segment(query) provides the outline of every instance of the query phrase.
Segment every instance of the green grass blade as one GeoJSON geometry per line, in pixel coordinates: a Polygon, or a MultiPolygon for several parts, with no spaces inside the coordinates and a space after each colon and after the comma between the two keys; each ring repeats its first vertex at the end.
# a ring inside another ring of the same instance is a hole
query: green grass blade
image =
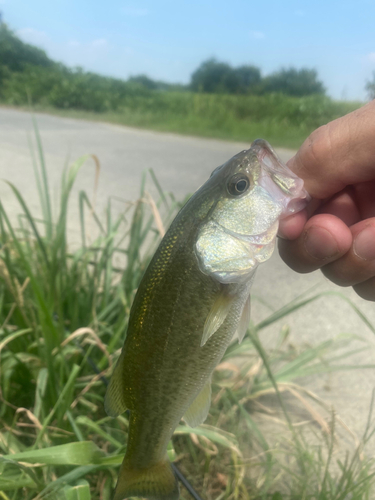
{"type": "Polygon", "coordinates": [[[31,154],[32,159],[32,163],[38,191],[41,207],[42,213],[45,221],[46,220],[47,220],[48,215],[47,210],[45,196],[42,186],[40,176],[38,169],[38,165],[35,157],[34,150],[30,137],[28,136],[29,149],[31,154]]]}
{"type": "Polygon", "coordinates": [[[43,192],[45,212],[44,217],[47,231],[46,234],[49,240],[52,236],[52,224],[53,226],[52,212],[50,199],[48,178],[41,139],[37,125],[34,115],[32,115],[33,126],[36,139],[39,156],[41,172],[42,181],[43,185],[42,192],[43,192]]]}
{"type": "MultiPolygon", "coordinates": [[[[18,490],[22,488],[33,489],[37,489],[37,483],[30,477],[25,474],[21,473],[22,474],[11,474],[13,475],[2,474],[0,477],[0,493],[3,491],[9,491],[18,490]]],[[[6,499],[10,498],[14,499],[16,497],[12,496],[13,497],[1,497],[6,499]]]]}
{"type": "Polygon", "coordinates": [[[92,441],[82,441],[34,450],[30,450],[19,453],[4,456],[3,459],[10,459],[13,461],[31,463],[29,464],[41,463],[47,465],[90,465],[99,463],[103,453],[92,441]]]}
{"type": "Polygon", "coordinates": [[[165,193],[161,187],[161,186],[159,182],[153,169],[151,168],[150,167],[149,172],[154,183],[156,187],[159,194],[160,199],[164,204],[167,210],[169,209],[169,207],[165,193]]]}
{"type": "Polygon", "coordinates": [[[89,466],[80,466],[56,479],[52,482],[47,485],[34,500],[39,500],[44,499],[52,493],[56,493],[68,484],[76,483],[76,481],[100,468],[100,466],[94,465],[89,466]]]}
{"type": "MultiPolygon", "coordinates": [[[[20,469],[36,486],[40,488],[42,483],[39,480],[33,470],[9,458],[3,457],[5,456],[0,456],[0,464],[5,465],[9,467],[20,469]]],[[[8,480],[7,478],[7,474],[3,471],[1,475],[0,479],[5,479],[9,484],[3,484],[3,489],[8,486],[8,489],[17,489],[14,484],[12,487],[12,482],[8,474],[8,480]]],[[[16,477],[19,477],[18,473],[16,477]]]]}
{"type": "Polygon", "coordinates": [[[76,420],[76,424],[79,425],[85,426],[94,431],[105,439],[111,443],[118,449],[122,448],[125,445],[114,438],[109,434],[101,429],[99,425],[88,418],[84,416],[79,416],[76,420]]]}
{"type": "Polygon", "coordinates": [[[84,480],[79,480],[75,486],[66,486],[63,491],[65,500],[91,500],[91,496],[89,483],[84,480]]]}
{"type": "Polygon", "coordinates": [[[70,403],[65,398],[66,395],[71,389],[80,370],[80,367],[76,365],[73,365],[68,379],[57,400],[53,408],[49,414],[44,420],[43,425],[38,434],[35,442],[34,447],[37,447],[41,440],[45,432],[47,426],[51,421],[60,405],[62,405],[67,409],[70,403]]]}
{"type": "Polygon", "coordinates": [[[47,384],[49,374],[47,368],[41,368],[38,374],[36,386],[34,411],[34,414],[37,419],[40,419],[41,412],[43,404],[43,400],[45,396],[47,384]]]}
{"type": "Polygon", "coordinates": [[[269,446],[265,438],[256,424],[244,407],[238,400],[235,395],[231,390],[227,388],[226,390],[230,398],[235,405],[239,408],[241,415],[244,419],[249,429],[255,436],[261,445],[264,451],[269,451],[269,446]]]}
{"type": "MultiPolygon", "coordinates": [[[[300,451],[304,448],[301,445],[300,440],[292,424],[292,422],[288,413],[281,394],[274,376],[269,363],[268,358],[261,343],[258,338],[256,330],[250,331],[250,337],[262,360],[267,371],[268,376],[270,379],[275,390],[279,403],[294,439],[300,451]]],[[[304,469],[304,465],[302,463],[302,468],[305,473],[304,469]]]]}
{"type": "Polygon", "coordinates": [[[239,452],[237,440],[233,434],[226,433],[216,428],[211,428],[210,426],[204,425],[194,428],[189,427],[184,425],[180,425],[175,429],[174,435],[186,435],[192,434],[201,435],[213,442],[221,445],[234,451],[239,452]]]}
{"type": "MultiPolygon", "coordinates": [[[[45,338],[47,345],[47,360],[50,360],[50,353],[55,346],[59,339],[59,337],[52,320],[52,315],[44,299],[43,293],[41,288],[42,284],[35,277],[28,259],[23,250],[21,243],[18,239],[14,231],[1,202],[0,203],[0,212],[8,228],[15,246],[28,277],[30,278],[30,282],[39,305],[43,313],[43,319],[45,323],[46,329],[42,331],[46,332],[45,338]]],[[[53,373],[52,369],[49,374],[53,373]]]]}
{"type": "Polygon", "coordinates": [[[284,306],[274,313],[272,314],[264,320],[258,323],[255,327],[257,331],[258,331],[266,327],[279,320],[292,313],[314,301],[324,295],[324,293],[320,293],[316,295],[307,299],[305,299],[299,302],[292,301],[291,303],[284,306]]]}
{"type": "Polygon", "coordinates": [[[50,264],[47,253],[45,245],[34,222],[33,218],[22,196],[16,187],[11,183],[7,181],[3,181],[10,186],[20,204],[31,227],[37,240],[41,250],[47,266],[51,265],[50,264]]]}

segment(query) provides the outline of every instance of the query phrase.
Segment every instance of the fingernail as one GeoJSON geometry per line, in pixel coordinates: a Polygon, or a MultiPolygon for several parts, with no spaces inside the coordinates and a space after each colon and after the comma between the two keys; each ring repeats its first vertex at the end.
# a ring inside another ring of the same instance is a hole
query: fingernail
{"type": "Polygon", "coordinates": [[[315,259],[324,260],[328,259],[332,257],[338,253],[338,246],[336,241],[329,231],[323,228],[319,227],[312,226],[305,234],[304,243],[305,249],[308,254],[315,259]]]}
{"type": "Polygon", "coordinates": [[[369,225],[362,230],[355,238],[353,245],[353,250],[356,255],[360,258],[367,261],[375,259],[375,227],[369,225]]]}

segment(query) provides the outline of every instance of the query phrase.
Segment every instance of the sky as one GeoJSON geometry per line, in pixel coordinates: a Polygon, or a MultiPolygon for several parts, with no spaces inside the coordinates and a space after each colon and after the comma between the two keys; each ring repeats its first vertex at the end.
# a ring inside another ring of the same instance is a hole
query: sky
{"type": "Polygon", "coordinates": [[[263,77],[283,67],[314,68],[327,89],[327,94],[337,99],[366,99],[365,85],[375,70],[375,0],[320,0],[308,1],[286,0],[251,1],[247,0],[138,0],[130,2],[117,0],[0,0],[3,19],[23,40],[43,48],[51,58],[70,66],[80,66],[87,70],[110,76],[126,79],[130,76],[145,74],[154,79],[175,83],[189,83],[191,75],[203,61],[212,57],[235,66],[249,64],[260,67],[263,77]]]}

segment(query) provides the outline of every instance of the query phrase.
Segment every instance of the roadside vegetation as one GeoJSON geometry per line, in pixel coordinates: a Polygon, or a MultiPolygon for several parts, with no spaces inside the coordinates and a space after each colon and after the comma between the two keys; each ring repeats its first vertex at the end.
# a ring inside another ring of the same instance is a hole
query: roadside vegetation
{"type": "MultiPolygon", "coordinates": [[[[19,203],[19,216],[14,218],[0,205],[0,500],[110,500],[126,446],[128,427],[127,414],[112,420],[105,414],[103,404],[106,385],[122,347],[132,300],[141,277],[155,248],[180,204],[169,194],[163,192],[151,170],[143,175],[139,199],[126,205],[122,213],[115,215],[108,201],[105,220],[101,220],[85,191],[79,192],[81,243],[73,249],[68,244],[67,223],[71,189],[79,169],[94,167],[99,177],[100,165],[95,157],[82,157],[63,172],[59,210],[54,213],[49,195],[48,175],[40,139],[36,130],[38,154],[34,166],[42,216],[32,215],[22,194],[13,185],[8,184],[19,203]],[[150,182],[158,195],[154,200],[146,193],[150,182]]],[[[305,377],[359,368],[349,360],[352,354],[368,348],[359,337],[344,336],[302,349],[291,346],[288,339],[287,316],[322,297],[322,293],[299,298],[277,311],[271,311],[259,324],[251,324],[243,343],[232,343],[213,376],[213,402],[207,422],[193,430],[181,422],[168,449],[170,457],[204,500],[369,500],[374,498],[375,469],[373,459],[367,458],[365,445],[373,435],[371,407],[365,434],[357,439],[325,403],[301,384],[305,377]],[[271,325],[277,325],[279,336],[271,351],[265,352],[258,334],[271,325]],[[341,446],[343,436],[354,444],[347,454],[341,446]],[[299,412],[289,410],[288,399],[298,406],[299,412]]],[[[374,326],[352,305],[368,328],[375,332],[374,326]]],[[[181,499],[188,500],[190,494],[181,486],[181,499]]]]}
{"type": "Polygon", "coordinates": [[[372,80],[367,81],[365,87],[367,92],[370,99],[375,99],[375,70],[372,75],[372,80]]]}
{"type": "MultiPolygon", "coordinates": [[[[335,101],[326,96],[324,86],[314,69],[285,68],[263,77],[259,68],[249,65],[234,68],[228,64],[211,59],[202,63],[192,75],[190,85],[171,84],[153,80],[144,75],[133,76],[126,81],[86,72],[81,68],[72,69],[50,59],[43,50],[23,42],[2,22],[0,26],[0,104],[14,106],[27,106],[31,104],[37,110],[95,120],[104,120],[122,124],[165,131],[250,142],[257,137],[263,137],[276,146],[298,147],[312,130],[361,106],[361,102],[345,102],[335,101]]],[[[371,82],[367,88],[371,95],[371,82]]]]}

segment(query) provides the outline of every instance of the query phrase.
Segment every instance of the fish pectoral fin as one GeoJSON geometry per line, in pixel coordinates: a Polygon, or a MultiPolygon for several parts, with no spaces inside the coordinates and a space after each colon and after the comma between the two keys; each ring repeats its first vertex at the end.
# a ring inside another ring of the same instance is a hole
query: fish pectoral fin
{"type": "Polygon", "coordinates": [[[122,370],[123,362],[123,358],[122,354],[121,354],[111,378],[110,382],[105,395],[104,404],[105,410],[107,414],[111,417],[116,417],[125,412],[128,408],[128,407],[125,401],[125,393],[123,385],[123,375],[122,370]]]}
{"type": "Polygon", "coordinates": [[[248,328],[250,322],[250,318],[251,304],[250,295],[249,295],[245,303],[237,329],[234,336],[238,338],[238,343],[241,343],[245,335],[248,328]]]}
{"type": "Polygon", "coordinates": [[[199,425],[205,421],[207,417],[211,403],[211,376],[203,388],[199,393],[190,406],[185,414],[183,418],[186,423],[191,427],[195,427],[199,425]]]}
{"type": "Polygon", "coordinates": [[[218,330],[225,320],[227,316],[234,299],[234,297],[229,295],[226,289],[222,289],[216,299],[207,317],[204,325],[202,338],[201,341],[201,347],[203,347],[212,335],[218,330]]]}

